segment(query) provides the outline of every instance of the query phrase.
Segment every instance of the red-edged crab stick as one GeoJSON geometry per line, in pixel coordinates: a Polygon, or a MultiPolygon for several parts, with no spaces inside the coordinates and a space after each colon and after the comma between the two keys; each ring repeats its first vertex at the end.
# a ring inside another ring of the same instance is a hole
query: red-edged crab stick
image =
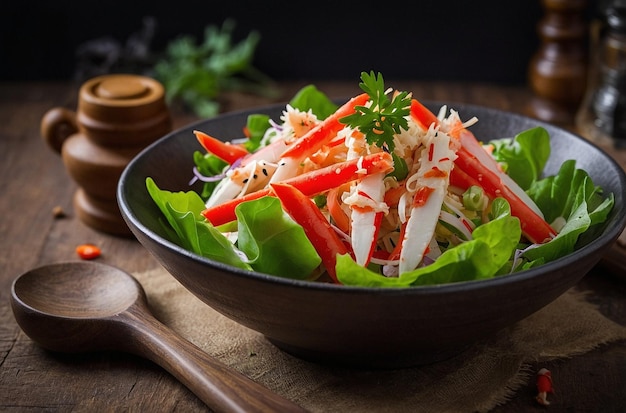
{"type": "MultiPolygon", "coordinates": [[[[384,201],[385,189],[384,179],[386,173],[380,173],[371,174],[356,183],[349,196],[343,202],[350,207],[350,217],[349,224],[352,247],[356,263],[362,266],[367,266],[376,248],[377,240],[383,217],[390,210],[384,201]]],[[[366,142],[365,135],[358,131],[354,131],[350,136],[346,138],[347,154],[347,159],[357,159],[367,153],[368,146],[366,142]]]]}
{"type": "Polygon", "coordinates": [[[321,147],[331,141],[336,135],[338,131],[346,126],[338,120],[355,112],[355,107],[364,105],[368,101],[369,97],[365,92],[351,99],[343,105],[332,114],[301,137],[282,154],[278,166],[271,179],[270,182],[280,182],[295,176],[302,161],[308,156],[319,150],[321,147]]]}
{"type": "Polygon", "coordinates": [[[340,283],[337,279],[335,268],[337,255],[343,255],[349,253],[349,249],[344,243],[317,206],[312,202],[310,198],[291,185],[283,183],[274,183],[270,185],[272,190],[279,199],[284,209],[297,223],[301,225],[307,237],[317,252],[321,259],[324,266],[330,277],[336,283],[340,283]]]}
{"type": "MultiPolygon", "coordinates": [[[[495,160],[485,151],[472,133],[466,129],[461,127],[452,136],[458,139],[461,147],[456,153],[457,157],[454,162],[455,167],[462,170],[456,178],[467,176],[478,182],[485,192],[492,198],[500,196],[506,199],[510,204],[512,214],[520,219],[522,231],[531,242],[542,243],[550,240],[556,235],[556,231],[547,223],[534,203],[510,177],[500,170],[495,160]]],[[[410,115],[418,124],[430,126],[434,123],[437,127],[440,121],[426,108],[417,101],[411,105],[410,115]]]]}
{"type": "MultiPolygon", "coordinates": [[[[387,173],[393,169],[393,161],[391,155],[385,152],[380,152],[352,160],[343,162],[296,176],[282,182],[293,186],[306,195],[310,197],[340,186],[348,182],[360,180],[371,174],[380,172],[387,173]]],[[[202,213],[213,225],[218,226],[236,219],[235,209],[240,203],[272,194],[270,188],[265,188],[240,197],[205,209],[202,213]]]]}
{"type": "Polygon", "coordinates": [[[410,181],[414,179],[415,187],[411,182],[407,182],[407,188],[412,195],[411,212],[403,232],[403,237],[399,240],[402,244],[399,260],[399,274],[414,270],[422,260],[433,237],[440,213],[444,198],[448,190],[450,172],[453,167],[453,162],[456,155],[450,147],[450,137],[444,133],[437,133],[432,136],[431,142],[427,142],[427,146],[422,152],[420,158],[420,166],[414,177],[409,178],[410,181]]]}
{"type": "Polygon", "coordinates": [[[211,153],[229,164],[231,164],[244,157],[249,155],[249,152],[242,146],[228,142],[224,142],[198,130],[194,130],[193,132],[199,142],[207,152],[211,153]]]}

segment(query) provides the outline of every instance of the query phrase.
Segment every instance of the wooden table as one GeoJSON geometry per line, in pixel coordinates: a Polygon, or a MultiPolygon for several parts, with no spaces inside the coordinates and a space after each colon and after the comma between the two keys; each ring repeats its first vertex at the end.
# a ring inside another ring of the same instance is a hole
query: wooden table
{"type": "MultiPolygon", "coordinates": [[[[120,267],[130,272],[148,270],[159,265],[136,240],[116,237],[92,230],[74,216],[71,202],[76,186],[69,177],[59,156],[48,148],[40,137],[39,126],[43,114],[52,107],[63,106],[72,109],[76,107],[78,85],[68,83],[24,84],[0,84],[0,210],[3,214],[0,218],[0,411],[124,411],[201,411],[206,408],[194,395],[158,366],[134,356],[110,353],[75,355],[54,354],[41,349],[22,333],[15,321],[9,304],[10,286],[15,277],[33,267],[58,261],[79,260],[74,251],[78,244],[89,242],[99,245],[104,252],[99,261],[120,267]],[[55,219],[52,212],[57,205],[69,214],[65,219],[55,219]]],[[[552,411],[621,411],[626,405],[626,342],[618,342],[571,359],[548,363],[544,366],[558,372],[559,406],[551,406],[552,411]]],[[[412,91],[421,99],[480,104],[523,113],[532,99],[530,92],[524,87],[506,87],[483,84],[474,85],[403,82],[394,86],[412,91]]],[[[579,287],[587,291],[606,316],[626,326],[626,278],[611,275],[607,269],[596,268],[581,281],[579,287]]],[[[532,400],[536,390],[529,386],[519,391],[509,403],[496,409],[503,412],[539,409],[532,400]]],[[[320,82],[316,85],[333,97],[347,97],[358,92],[356,83],[320,82]]],[[[227,111],[269,103],[266,99],[233,94],[228,101],[227,111]]],[[[280,84],[282,95],[275,100],[285,100],[308,81],[280,84]]],[[[180,127],[195,119],[188,115],[175,114],[175,127],[180,127]]],[[[613,151],[614,156],[626,166],[626,153],[613,151]]]]}

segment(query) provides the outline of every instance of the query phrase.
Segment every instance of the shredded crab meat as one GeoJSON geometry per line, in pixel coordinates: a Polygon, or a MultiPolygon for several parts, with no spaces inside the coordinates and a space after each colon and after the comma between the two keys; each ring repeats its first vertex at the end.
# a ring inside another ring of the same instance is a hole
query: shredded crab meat
{"type": "Polygon", "coordinates": [[[283,121],[283,127],[287,134],[293,134],[294,139],[302,136],[315,127],[319,122],[317,115],[313,114],[312,110],[304,111],[294,108],[290,105],[286,105],[286,109],[281,117],[281,121],[283,121]]]}

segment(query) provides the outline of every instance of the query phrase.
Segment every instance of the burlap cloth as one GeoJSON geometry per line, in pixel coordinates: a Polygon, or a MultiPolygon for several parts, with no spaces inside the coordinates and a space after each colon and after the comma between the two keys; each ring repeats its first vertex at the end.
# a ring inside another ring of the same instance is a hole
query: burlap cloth
{"type": "Polygon", "coordinates": [[[213,310],[190,293],[162,268],[135,274],[145,289],[151,306],[158,319],[211,355],[256,381],[313,412],[401,412],[405,411],[436,412],[486,411],[504,402],[522,386],[533,384],[535,372],[531,366],[539,362],[578,355],[609,342],[626,338],[626,328],[607,319],[574,288],[554,302],[535,314],[450,360],[426,366],[396,370],[363,370],[323,366],[298,359],[279,350],[258,333],[240,325],[213,310]]]}

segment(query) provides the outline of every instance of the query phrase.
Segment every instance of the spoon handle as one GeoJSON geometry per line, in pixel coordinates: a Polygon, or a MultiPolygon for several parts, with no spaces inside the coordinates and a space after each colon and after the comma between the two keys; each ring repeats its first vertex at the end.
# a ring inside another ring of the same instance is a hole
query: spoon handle
{"type": "Polygon", "coordinates": [[[306,410],[257,383],[210,356],[199,348],[163,324],[140,306],[133,306],[125,312],[124,324],[130,328],[128,340],[125,344],[129,351],[147,358],[161,366],[191,390],[209,407],[220,412],[306,412],[306,410]]]}

